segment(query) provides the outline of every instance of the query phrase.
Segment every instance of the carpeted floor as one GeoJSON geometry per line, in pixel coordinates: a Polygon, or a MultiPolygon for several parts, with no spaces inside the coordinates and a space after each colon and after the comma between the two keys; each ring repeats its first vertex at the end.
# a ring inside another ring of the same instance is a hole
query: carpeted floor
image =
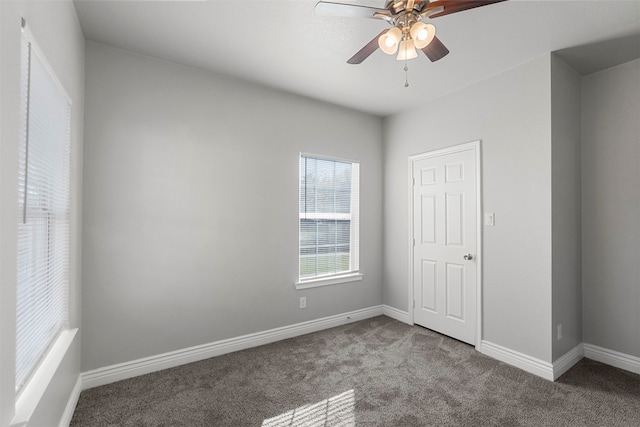
{"type": "Polygon", "coordinates": [[[409,326],[386,317],[371,319],[114,383],[82,391],[71,426],[258,426],[273,427],[298,426],[640,426],[640,376],[593,361],[584,359],[554,383],[502,363],[476,352],[473,347],[416,326],[409,326]]]}

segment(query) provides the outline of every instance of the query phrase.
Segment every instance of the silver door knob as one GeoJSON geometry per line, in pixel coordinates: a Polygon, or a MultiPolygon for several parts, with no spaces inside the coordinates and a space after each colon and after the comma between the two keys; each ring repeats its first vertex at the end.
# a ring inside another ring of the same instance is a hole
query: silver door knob
{"type": "Polygon", "coordinates": [[[469,254],[465,254],[464,257],[465,260],[471,260],[473,259],[473,255],[469,254]]]}

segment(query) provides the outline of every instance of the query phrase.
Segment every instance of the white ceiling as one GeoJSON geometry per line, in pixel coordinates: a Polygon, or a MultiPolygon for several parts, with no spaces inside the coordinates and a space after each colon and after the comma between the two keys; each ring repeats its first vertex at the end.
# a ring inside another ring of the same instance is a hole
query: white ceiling
{"type": "MultiPolygon", "coordinates": [[[[433,64],[423,55],[408,62],[409,87],[405,88],[404,64],[378,50],[360,65],[349,65],[345,61],[388,25],[384,21],[314,15],[315,0],[255,0],[155,1],[74,0],[82,28],[87,39],[241,79],[247,80],[382,116],[408,109],[494,75],[549,52],[560,50],[563,58],[584,74],[640,57],[640,0],[604,0],[594,1],[566,0],[512,0],[433,19],[439,38],[452,53],[433,64]]],[[[342,2],[384,7],[384,0],[348,1],[342,2]]]]}

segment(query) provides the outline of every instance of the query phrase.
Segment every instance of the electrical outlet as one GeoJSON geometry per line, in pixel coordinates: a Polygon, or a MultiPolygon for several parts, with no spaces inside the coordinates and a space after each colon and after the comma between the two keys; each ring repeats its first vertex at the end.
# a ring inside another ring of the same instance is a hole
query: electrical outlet
{"type": "Polygon", "coordinates": [[[299,305],[301,309],[307,308],[306,307],[306,297],[300,297],[299,305]]]}
{"type": "Polygon", "coordinates": [[[557,340],[561,340],[562,338],[562,324],[559,324],[557,327],[557,340]]]}

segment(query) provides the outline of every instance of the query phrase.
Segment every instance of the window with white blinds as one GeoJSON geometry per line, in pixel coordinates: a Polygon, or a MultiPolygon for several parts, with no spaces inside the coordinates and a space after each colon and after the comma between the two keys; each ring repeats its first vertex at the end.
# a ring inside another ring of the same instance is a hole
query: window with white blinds
{"type": "Polygon", "coordinates": [[[21,95],[18,194],[18,230],[16,320],[16,392],[20,393],[62,331],[68,328],[69,239],[70,221],[70,124],[71,104],[69,98],[48,65],[28,30],[24,27],[22,41],[21,74],[21,95]]]}
{"type": "Polygon", "coordinates": [[[299,281],[327,277],[359,272],[359,163],[300,155],[299,208],[299,281]]]}

